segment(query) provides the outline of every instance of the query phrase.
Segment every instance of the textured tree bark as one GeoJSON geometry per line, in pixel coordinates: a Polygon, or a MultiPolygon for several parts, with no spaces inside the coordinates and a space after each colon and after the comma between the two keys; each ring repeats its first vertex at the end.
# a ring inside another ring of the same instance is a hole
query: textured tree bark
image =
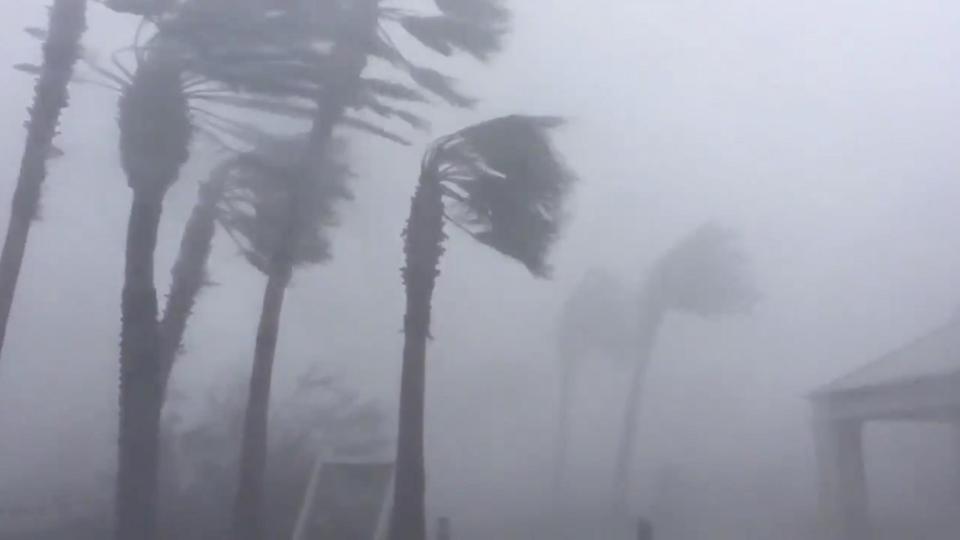
{"type": "Polygon", "coordinates": [[[177,259],[172,271],[172,282],[160,327],[161,343],[160,347],[161,389],[161,399],[164,399],[174,363],[182,343],[188,321],[199,293],[205,284],[207,279],[206,268],[216,230],[217,205],[222,193],[223,185],[219,183],[208,183],[200,188],[198,200],[191,213],[183,234],[177,259]]]}
{"type": "Polygon", "coordinates": [[[424,441],[424,428],[426,361],[426,347],[429,336],[432,297],[443,247],[443,208],[440,186],[430,178],[422,178],[413,198],[410,215],[405,233],[406,266],[403,271],[407,300],[404,328],[405,338],[400,390],[399,419],[393,506],[389,531],[389,540],[426,540],[424,441]]]}
{"type": "Polygon", "coordinates": [[[29,110],[26,143],[11,207],[8,227],[0,259],[0,354],[3,348],[10,313],[32,222],[35,218],[41,194],[41,187],[46,175],[46,165],[61,113],[68,103],[68,87],[79,52],[81,38],[86,26],[86,0],[57,0],[50,11],[48,35],[43,47],[43,65],[35,87],[34,102],[29,110]]]}
{"type": "Polygon", "coordinates": [[[631,481],[631,466],[636,454],[637,430],[643,384],[658,330],[663,318],[663,310],[656,298],[654,291],[644,297],[641,304],[634,372],[627,398],[623,425],[618,449],[613,488],[614,511],[619,515],[629,515],[628,498],[631,481]]]}
{"type": "Polygon", "coordinates": [[[267,419],[273,368],[281,314],[289,273],[269,276],[264,295],[255,348],[253,371],[251,376],[241,453],[238,489],[235,503],[233,525],[233,540],[259,540],[263,538],[264,526],[262,515],[262,505],[268,436],[268,424],[267,419]]]}
{"type": "Polygon", "coordinates": [[[122,297],[122,319],[120,373],[120,413],[115,540],[156,540],[159,423],[161,405],[160,394],[159,334],[157,323],[157,300],[154,282],[154,255],[162,206],[162,195],[134,191],[127,234],[125,279],[122,297]]]}

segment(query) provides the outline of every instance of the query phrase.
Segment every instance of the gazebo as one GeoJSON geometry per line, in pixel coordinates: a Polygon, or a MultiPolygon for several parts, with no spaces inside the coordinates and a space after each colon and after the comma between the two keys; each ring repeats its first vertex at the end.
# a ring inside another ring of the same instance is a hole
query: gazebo
{"type": "Polygon", "coordinates": [[[866,422],[885,421],[910,421],[943,422],[960,428],[960,313],[944,325],[819,389],[811,395],[819,474],[819,488],[822,512],[832,540],[869,540],[873,538],[868,510],[868,498],[863,451],[863,429],[866,422]]]}

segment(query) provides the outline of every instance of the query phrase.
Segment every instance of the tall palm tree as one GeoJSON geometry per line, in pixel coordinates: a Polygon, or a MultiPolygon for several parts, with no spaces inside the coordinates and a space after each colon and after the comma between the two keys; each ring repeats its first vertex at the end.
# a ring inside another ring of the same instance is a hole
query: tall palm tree
{"type": "MultiPolygon", "coordinates": [[[[31,225],[36,216],[41,194],[41,187],[46,175],[46,162],[52,151],[61,112],[68,104],[68,86],[81,48],[80,41],[86,26],[86,0],[55,0],[49,14],[49,24],[43,47],[43,64],[36,71],[40,74],[36,81],[34,101],[29,111],[26,143],[11,207],[9,223],[0,258],[0,353],[4,345],[7,326],[31,225]]],[[[22,66],[29,70],[33,66],[22,66]]]]}
{"type": "Polygon", "coordinates": [[[351,196],[345,185],[350,172],[333,159],[321,161],[305,180],[299,164],[308,143],[299,139],[275,141],[236,158],[230,168],[221,208],[220,221],[235,240],[250,263],[267,277],[258,328],[242,439],[238,488],[234,516],[234,539],[254,538],[262,534],[264,525],[262,518],[264,479],[266,475],[267,427],[271,381],[282,309],[287,287],[297,266],[324,262],[330,259],[330,246],[325,230],[336,224],[336,203],[351,196]],[[289,219],[291,207],[296,207],[295,219],[289,219]]]}
{"type": "Polygon", "coordinates": [[[165,396],[174,363],[182,343],[189,319],[201,289],[208,283],[207,264],[211,251],[219,215],[218,208],[225,191],[230,162],[224,162],[213,171],[209,180],[200,186],[197,200],[185,226],[177,258],[171,272],[172,276],[170,288],[162,317],[159,322],[160,340],[160,370],[161,400],[165,396]]]}
{"type": "Polygon", "coordinates": [[[553,117],[507,116],[478,124],[437,140],[423,158],[420,176],[404,234],[406,263],[403,273],[407,302],[404,324],[405,339],[400,394],[399,423],[394,500],[389,532],[391,540],[425,540],[424,402],[425,398],[426,351],[431,315],[431,301],[445,238],[444,223],[449,221],[474,239],[523,264],[534,276],[543,277],[549,273],[546,257],[548,250],[557,237],[563,214],[563,201],[575,177],[563,164],[549,143],[547,131],[560,123],[553,117]]]}
{"type": "Polygon", "coordinates": [[[160,337],[153,261],[164,196],[178,178],[181,166],[187,161],[193,129],[187,99],[182,83],[182,66],[166,49],[148,50],[120,99],[120,142],[121,162],[133,195],[127,232],[126,257],[122,303],[120,398],[119,460],[116,512],[116,540],[153,540],[156,535],[156,507],[159,423],[162,401],[160,390],[160,337]]]}
{"type": "Polygon", "coordinates": [[[714,317],[749,312],[759,297],[745,257],[736,242],[736,235],[730,230],[714,224],[707,224],[697,229],[661,257],[647,276],[640,295],[634,371],[627,400],[617,457],[614,481],[614,500],[616,511],[626,511],[630,479],[630,466],[634,458],[642,387],[658,331],[665,316],[670,312],[685,312],[704,317],[714,317]]]}
{"type": "Polygon", "coordinates": [[[572,404],[579,364],[588,354],[596,353],[618,362],[627,361],[632,351],[632,312],[627,302],[630,293],[616,277],[601,269],[593,269],[586,274],[563,305],[557,328],[557,347],[560,375],[560,386],[556,440],[554,450],[553,494],[556,502],[563,493],[563,477],[565,468],[569,434],[569,415],[572,404]]]}

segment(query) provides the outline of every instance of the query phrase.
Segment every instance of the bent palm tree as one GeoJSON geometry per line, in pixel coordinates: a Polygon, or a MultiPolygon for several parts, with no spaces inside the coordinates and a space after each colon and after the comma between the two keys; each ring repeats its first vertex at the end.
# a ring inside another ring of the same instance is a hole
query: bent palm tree
{"type": "Polygon", "coordinates": [[[425,394],[426,347],[431,317],[431,301],[445,238],[444,222],[449,221],[476,240],[525,265],[534,276],[543,277],[550,271],[545,260],[548,250],[557,237],[563,214],[563,201],[575,177],[561,162],[547,139],[547,130],[560,124],[556,118],[508,116],[475,125],[436,141],[424,157],[419,181],[404,234],[406,263],[403,272],[407,301],[405,318],[395,487],[389,533],[391,540],[425,540],[424,404],[425,394]]]}
{"type": "Polygon", "coordinates": [[[666,314],[672,311],[685,312],[705,317],[711,317],[748,312],[759,298],[745,259],[735,242],[735,236],[732,231],[713,224],[708,224],[700,227],[661,257],[647,277],[640,296],[640,308],[635,346],[637,356],[627,400],[614,477],[614,502],[618,512],[625,512],[630,482],[630,466],[634,457],[642,386],[660,325],[666,314]]]}
{"type": "Polygon", "coordinates": [[[622,283],[614,276],[602,270],[594,269],[587,273],[564,304],[559,318],[557,332],[557,347],[560,375],[560,388],[558,406],[557,430],[554,452],[553,494],[556,502],[563,493],[563,481],[569,437],[569,418],[579,364],[588,354],[598,353],[618,362],[628,360],[632,349],[632,313],[627,304],[628,293],[622,283]]]}
{"type": "Polygon", "coordinates": [[[46,162],[52,151],[61,112],[68,104],[68,87],[81,46],[80,40],[85,29],[86,0],[56,0],[50,10],[49,24],[43,49],[43,61],[36,84],[33,104],[29,110],[30,117],[27,123],[27,138],[12,203],[8,227],[0,259],[0,353],[2,353],[10,312],[32,222],[36,216],[41,194],[41,187],[46,175],[46,162]]]}
{"type": "Polygon", "coordinates": [[[271,142],[252,152],[239,156],[230,164],[220,221],[235,240],[250,263],[267,276],[256,340],[242,440],[238,489],[235,504],[233,539],[259,538],[263,532],[262,504],[267,452],[267,425],[272,374],[282,310],[286,290],[296,266],[321,263],[330,259],[330,244],[325,231],[336,224],[336,204],[351,196],[345,185],[350,171],[332,159],[318,160],[316,169],[305,173],[297,161],[304,155],[307,143],[298,139],[271,142]],[[293,206],[297,210],[291,219],[290,210],[293,206]]]}

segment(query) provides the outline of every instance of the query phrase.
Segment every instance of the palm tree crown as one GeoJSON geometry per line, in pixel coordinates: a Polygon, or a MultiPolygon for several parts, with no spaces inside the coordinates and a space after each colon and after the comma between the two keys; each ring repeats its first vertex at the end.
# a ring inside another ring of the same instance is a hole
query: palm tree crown
{"type": "Polygon", "coordinates": [[[548,137],[549,130],[563,123],[558,118],[514,115],[495,119],[469,127],[436,141],[426,154],[422,163],[423,175],[438,183],[446,202],[445,218],[480,242],[525,265],[537,277],[546,277],[551,272],[546,260],[550,247],[560,231],[564,216],[562,203],[575,178],[552,147],[548,137]]]}
{"type": "Polygon", "coordinates": [[[648,277],[647,290],[662,302],[664,308],[689,312],[706,317],[749,312],[758,299],[759,295],[748,267],[747,258],[737,244],[735,232],[716,224],[710,223],[700,227],[667,252],[657,263],[648,277]]]}

